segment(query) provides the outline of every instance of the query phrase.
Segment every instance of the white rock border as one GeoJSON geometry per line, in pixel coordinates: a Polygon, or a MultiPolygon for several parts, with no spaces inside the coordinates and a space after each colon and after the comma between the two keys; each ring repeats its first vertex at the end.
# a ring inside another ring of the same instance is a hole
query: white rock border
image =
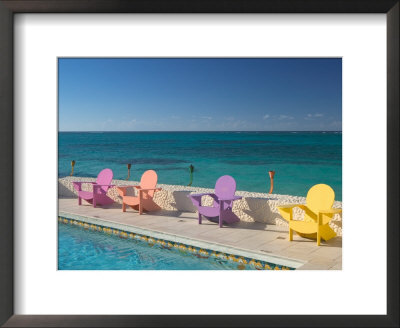
{"type": "MultiPolygon", "coordinates": [[[[280,215],[277,206],[284,204],[305,204],[305,197],[287,195],[271,194],[242,191],[237,191],[236,194],[243,197],[242,199],[234,202],[233,212],[244,222],[259,222],[276,225],[283,229],[287,230],[288,224],[280,215]]],[[[187,196],[192,193],[202,193],[213,192],[213,189],[175,185],[158,184],[157,186],[163,189],[155,193],[154,200],[162,209],[167,210],[175,211],[196,212],[196,209],[187,196]]],[[[72,184],[73,181],[81,181],[92,182],[96,180],[95,178],[81,177],[66,177],[58,179],[58,198],[67,198],[76,197],[77,193],[72,184]]],[[[330,223],[331,228],[336,232],[338,236],[342,236],[342,215],[336,214],[333,218],[330,223]]],[[[121,199],[118,194],[116,188],[111,188],[107,195],[118,203],[122,204],[121,199]]],[[[139,185],[138,181],[113,180],[111,184],[120,185],[139,185]]],[[[294,220],[302,220],[304,212],[298,208],[294,208],[294,220]]],[[[207,206],[212,205],[212,198],[207,196],[203,198],[203,204],[207,206]]],[[[90,191],[92,187],[90,184],[83,184],[81,189],[90,191]]],[[[342,202],[335,201],[333,208],[342,208],[342,202]]],[[[133,195],[135,191],[132,188],[129,192],[133,195]]]]}

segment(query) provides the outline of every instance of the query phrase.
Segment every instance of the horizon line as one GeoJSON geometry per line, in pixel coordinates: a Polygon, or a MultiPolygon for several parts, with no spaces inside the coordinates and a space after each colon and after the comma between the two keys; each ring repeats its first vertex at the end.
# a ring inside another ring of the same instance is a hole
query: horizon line
{"type": "Polygon", "coordinates": [[[203,132],[342,132],[342,130],[200,130],[196,131],[178,130],[139,130],[135,131],[119,130],[108,131],[96,130],[86,130],[76,131],[66,130],[60,131],[60,130],[58,132],[78,133],[81,132],[94,132],[109,133],[120,132],[130,133],[143,132],[184,132],[188,133],[203,132]]]}

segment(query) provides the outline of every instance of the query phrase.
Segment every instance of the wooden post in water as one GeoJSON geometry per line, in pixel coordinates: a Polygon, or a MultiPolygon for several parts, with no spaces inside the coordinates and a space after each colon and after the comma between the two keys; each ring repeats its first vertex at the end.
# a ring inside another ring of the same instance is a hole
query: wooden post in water
{"type": "Polygon", "coordinates": [[[270,189],[269,193],[270,195],[273,191],[273,181],[275,173],[275,171],[269,171],[270,183],[270,189]]]}
{"type": "Polygon", "coordinates": [[[127,164],[128,174],[126,181],[127,180],[129,180],[130,176],[130,174],[131,164],[127,164]]]}
{"type": "Polygon", "coordinates": [[[189,167],[190,177],[190,181],[188,185],[189,186],[191,186],[192,185],[193,177],[194,166],[191,164],[189,167]]]}
{"type": "Polygon", "coordinates": [[[73,176],[75,163],[75,160],[72,160],[71,163],[71,171],[70,176],[73,176]]]}

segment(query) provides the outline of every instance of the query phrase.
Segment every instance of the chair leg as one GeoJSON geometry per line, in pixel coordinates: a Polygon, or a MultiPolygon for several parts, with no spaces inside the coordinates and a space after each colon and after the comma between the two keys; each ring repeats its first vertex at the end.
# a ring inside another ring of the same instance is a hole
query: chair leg
{"type": "Polygon", "coordinates": [[[78,197],[78,205],[81,205],[82,204],[82,200],[81,197],[78,197]]]}
{"type": "Polygon", "coordinates": [[[320,246],[321,237],[321,233],[320,229],[321,231],[322,219],[322,213],[319,213],[318,215],[318,219],[317,236],[317,246],[320,246]]]}
{"type": "Polygon", "coordinates": [[[321,236],[319,229],[318,228],[317,235],[317,246],[320,246],[321,236]]]}
{"type": "Polygon", "coordinates": [[[126,212],[126,205],[124,202],[122,205],[122,211],[125,212],[126,212]]]}
{"type": "Polygon", "coordinates": [[[289,241],[292,241],[293,239],[293,231],[289,226],[289,241]]]}
{"type": "Polygon", "coordinates": [[[202,224],[202,216],[199,211],[198,216],[198,224],[202,224]]]}
{"type": "Polygon", "coordinates": [[[143,193],[140,189],[139,192],[139,196],[138,194],[139,200],[139,215],[142,215],[143,211],[143,193]]]}
{"type": "Polygon", "coordinates": [[[224,206],[224,202],[222,201],[221,200],[220,205],[219,221],[219,227],[222,228],[223,224],[223,216],[224,206]]]}
{"type": "Polygon", "coordinates": [[[95,208],[97,204],[96,203],[96,199],[97,198],[93,197],[93,207],[95,208]]]}

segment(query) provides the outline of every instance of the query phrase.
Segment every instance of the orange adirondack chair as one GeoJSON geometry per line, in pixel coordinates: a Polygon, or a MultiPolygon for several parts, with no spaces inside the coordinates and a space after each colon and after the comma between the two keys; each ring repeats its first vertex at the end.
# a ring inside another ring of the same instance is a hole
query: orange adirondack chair
{"type": "Polygon", "coordinates": [[[161,188],[156,188],[157,182],[157,173],[153,170],[148,170],[141,176],[140,186],[117,186],[118,193],[122,198],[123,205],[121,210],[126,213],[126,204],[136,210],[138,210],[140,215],[145,211],[153,211],[160,210],[160,208],[153,200],[154,193],[161,190],[161,188]],[[137,188],[137,196],[131,196],[127,195],[127,188],[137,188]]]}

